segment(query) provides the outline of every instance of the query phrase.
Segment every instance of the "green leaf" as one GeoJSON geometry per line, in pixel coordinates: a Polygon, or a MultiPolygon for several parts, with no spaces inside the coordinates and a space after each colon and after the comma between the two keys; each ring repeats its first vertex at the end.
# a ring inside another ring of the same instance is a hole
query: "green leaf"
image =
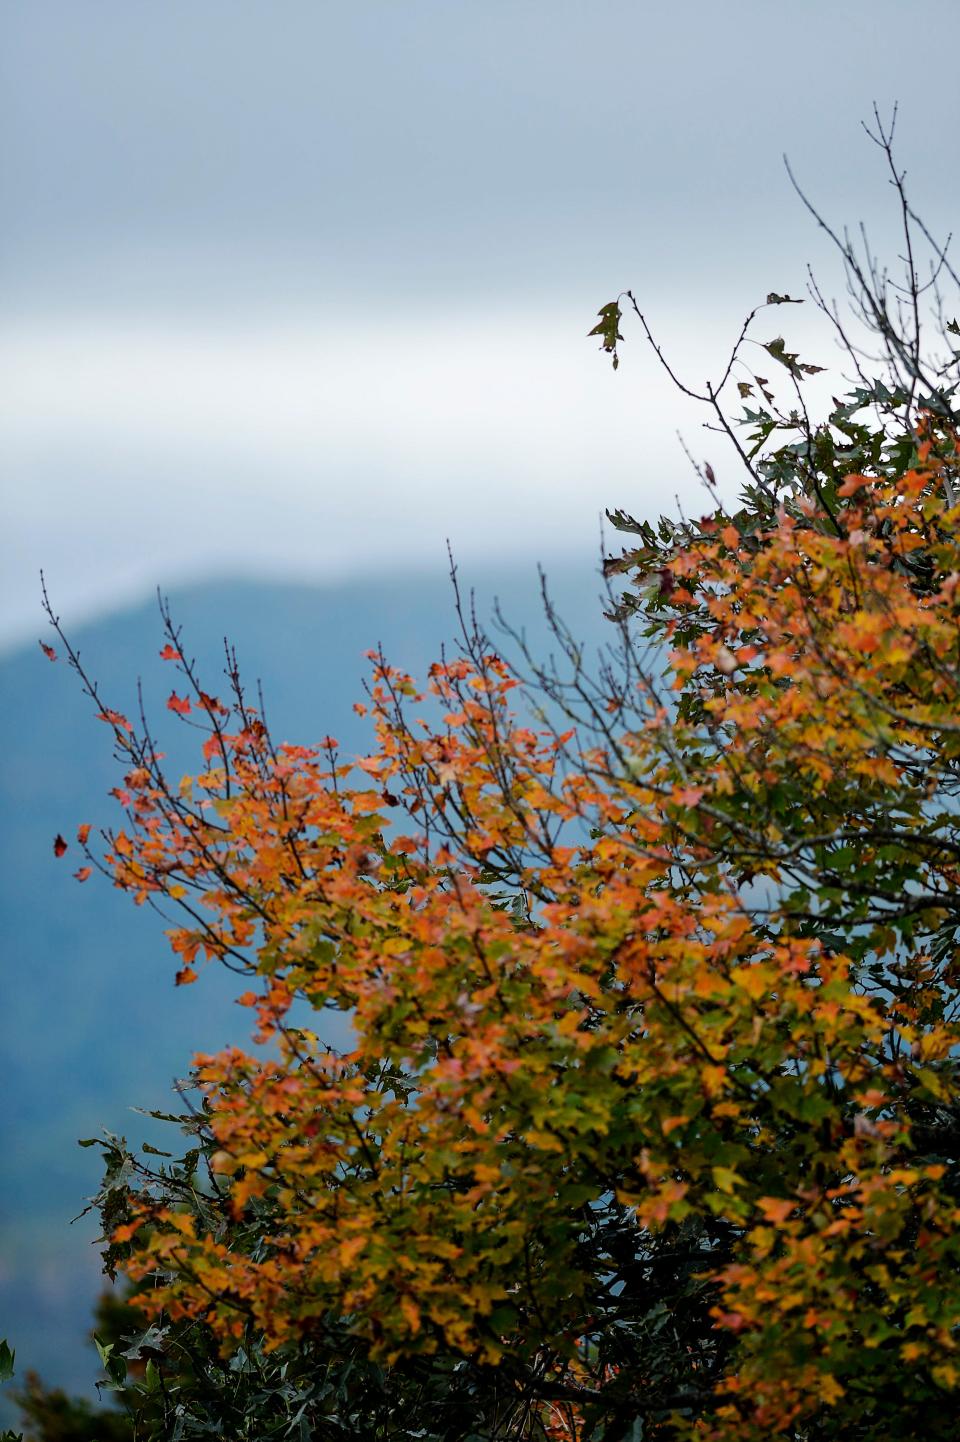
{"type": "Polygon", "coordinates": [[[15,1351],[9,1347],[7,1340],[5,1338],[0,1341],[0,1382],[8,1381],[14,1374],[15,1351]]]}
{"type": "Polygon", "coordinates": [[[598,311],[599,321],[588,333],[588,337],[601,336],[601,350],[612,355],[612,363],[615,370],[618,366],[617,343],[624,338],[619,331],[619,324],[623,314],[617,300],[605,305],[598,311]]]}
{"type": "Polygon", "coordinates": [[[131,1343],[123,1353],[124,1357],[132,1361],[141,1360],[145,1349],[161,1350],[164,1340],[168,1334],[167,1329],[152,1325],[136,1337],[122,1339],[131,1343]]]}
{"type": "Polygon", "coordinates": [[[784,338],[779,337],[768,343],[764,343],[763,347],[772,357],[789,370],[795,379],[801,379],[803,375],[814,375],[822,372],[824,368],[799,361],[798,353],[787,352],[784,338]]]}

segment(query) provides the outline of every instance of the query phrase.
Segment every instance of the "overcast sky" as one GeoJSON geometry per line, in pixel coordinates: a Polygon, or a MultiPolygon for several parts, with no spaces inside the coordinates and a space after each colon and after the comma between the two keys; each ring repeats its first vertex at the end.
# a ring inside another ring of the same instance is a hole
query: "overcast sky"
{"type": "MultiPolygon", "coordinates": [[[[447,536],[465,565],[506,556],[592,558],[604,505],[650,514],[696,493],[675,430],[726,479],[716,444],[662,382],[632,331],[617,376],[584,335],[599,304],[632,285],[678,361],[696,381],[712,372],[748,306],[772,288],[802,293],[807,260],[837,290],[837,268],[789,187],[780,158],[785,150],[814,201],[837,223],[867,220],[880,242],[893,216],[878,157],[858,127],[874,102],[901,101],[900,150],[916,201],[935,227],[955,221],[958,0],[750,0],[611,3],[583,0],[0,0],[0,188],[2,192],[0,378],[3,508],[0,644],[38,633],[38,568],[43,564],[62,613],[74,621],[156,586],[223,572],[314,578],[442,566],[447,536]]],[[[793,310],[786,319],[821,364],[835,360],[826,334],[793,310]]]]}

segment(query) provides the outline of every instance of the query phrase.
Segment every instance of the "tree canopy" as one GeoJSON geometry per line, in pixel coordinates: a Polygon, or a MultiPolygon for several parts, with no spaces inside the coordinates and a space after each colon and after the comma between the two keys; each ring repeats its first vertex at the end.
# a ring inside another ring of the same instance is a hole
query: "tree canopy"
{"type": "MultiPolygon", "coordinates": [[[[174,781],[150,729],[112,710],[59,635],[117,745],[125,821],[87,856],[138,902],[173,906],[177,983],[191,985],[208,961],[234,968],[254,1043],[196,1059],[184,1157],[135,1154],[108,1136],[102,1207],[106,1266],[133,1279],[146,1315],[150,1375],[127,1385],[119,1352],[106,1359],[152,1436],[485,1439],[880,1439],[953,1437],[960,1293],[957,1066],[960,899],[960,567],[955,322],[945,317],[936,358],[920,339],[920,311],[954,273],[935,246],[929,286],[910,251],[901,292],[840,242],[878,356],[848,341],[856,374],[821,422],[809,418],[803,388],[815,371],[778,337],[763,345],[789,396],[744,362],[746,326],[719,381],[698,393],[746,474],[737,505],[714,499],[700,520],[612,518],[630,544],[608,563],[612,646],[593,669],[557,616],[555,662],[492,640],[461,606],[461,646],[419,682],[372,652],[369,755],[343,758],[333,737],[299,746],[275,739],[228,655],[229,694],[208,690],[169,611],[162,657],[178,674],[167,705],[199,741],[195,772],[174,781]],[[355,1045],[340,1053],[323,1042],[323,1013],[349,1013],[355,1045]],[[722,394],[733,386],[743,411],[730,419],[722,394]]],[[[667,365],[630,295],[604,306],[596,333],[614,357],[629,304],[667,365]]],[[[909,239],[923,238],[880,128],[909,239]]]]}

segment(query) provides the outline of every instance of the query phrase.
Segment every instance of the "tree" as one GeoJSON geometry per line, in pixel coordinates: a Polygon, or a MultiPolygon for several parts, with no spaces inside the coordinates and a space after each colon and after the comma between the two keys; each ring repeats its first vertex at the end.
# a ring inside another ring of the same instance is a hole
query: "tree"
{"type": "MultiPolygon", "coordinates": [[[[155,1436],[488,1438],[932,1439],[953,1437],[960,1303],[958,1025],[960,588],[955,322],[944,319],[945,356],[931,361],[919,334],[921,308],[954,273],[935,247],[929,288],[909,247],[926,234],[907,202],[886,128],[873,132],[890,166],[909,246],[902,292],[839,241],[879,354],[872,362],[833,314],[858,374],[822,424],[810,421],[803,389],[814,370],[778,338],[765,344],[793,399],[743,365],[749,320],[719,382],[698,393],[747,471],[740,506],[650,526],[615,512],[615,525],[640,539],[606,567],[632,587],[611,599],[615,641],[594,677],[565,625],[553,616],[560,662],[544,666],[517,637],[511,662],[463,609],[460,654],[435,664],[424,689],[376,653],[366,702],[376,744],[354,763],[327,737],[314,747],[278,743],[245,694],[231,655],[227,701],[207,691],[166,608],[164,658],[181,673],[167,707],[202,734],[198,773],[174,784],[147,723],[135,726],[100,697],[51,611],[61,641],[118,747],[125,821],[89,859],[138,901],[180,909],[169,935],[184,986],[211,960],[236,970],[255,1025],[255,1047],[197,1058],[185,1156],[136,1155],[108,1136],[102,1208],[106,1264],[142,1286],[156,1359],[149,1387],[155,1436]],[[319,1037],[325,1009],[350,1012],[357,1045],[340,1055],[319,1037]],[[739,386],[748,440],[723,407],[727,384],[739,386]]],[[[621,301],[603,308],[597,333],[616,359],[621,301]]]]}
{"type": "MultiPolygon", "coordinates": [[[[60,1387],[48,1387],[36,1371],[27,1371],[22,1386],[13,1391],[12,1399],[20,1411],[20,1424],[26,1428],[25,1434],[3,1433],[3,1442],[72,1442],[133,1442],[134,1428],[130,1417],[115,1408],[93,1405],[87,1398],[71,1396],[60,1387]]],[[[121,1356],[125,1350],[132,1358],[145,1351],[142,1345],[131,1347],[130,1343],[146,1335],[145,1320],[137,1309],[133,1296],[104,1290],[95,1305],[93,1337],[102,1357],[109,1363],[114,1352],[121,1356]]],[[[13,1354],[0,1342],[0,1380],[13,1375],[13,1354]]],[[[139,1358],[130,1365],[131,1379],[143,1377],[145,1362],[139,1358]]],[[[108,1373],[108,1379],[97,1385],[114,1391],[117,1384],[108,1373]]],[[[111,1370],[116,1376],[119,1367],[114,1363],[111,1370]]],[[[126,1381],[127,1364],[124,1359],[123,1372],[126,1381]]]]}

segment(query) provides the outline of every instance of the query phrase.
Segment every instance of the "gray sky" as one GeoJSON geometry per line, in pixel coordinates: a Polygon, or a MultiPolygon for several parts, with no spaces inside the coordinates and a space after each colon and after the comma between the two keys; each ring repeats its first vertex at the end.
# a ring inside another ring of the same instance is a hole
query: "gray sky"
{"type": "MultiPolygon", "coordinates": [[[[934,226],[950,228],[958,112],[954,59],[960,34],[957,0],[851,0],[607,3],[603,0],[341,0],[7,0],[0,4],[0,157],[2,300],[0,407],[4,509],[0,643],[37,634],[37,569],[43,563],[64,616],[78,619],[156,585],[224,571],[330,579],[366,569],[442,567],[445,536],[463,560],[594,555],[604,504],[650,514],[696,492],[674,435],[679,425],[698,456],[708,443],[630,335],[617,376],[584,337],[596,308],[623,287],[634,286],[671,351],[697,381],[712,371],[746,308],[772,288],[801,292],[808,259],[835,289],[837,268],[787,185],[780,156],[786,150],[814,200],[837,222],[867,220],[880,244],[893,216],[878,158],[858,128],[873,102],[901,101],[900,150],[916,201],[934,226]]],[[[830,338],[794,311],[789,332],[831,363],[830,338]]]]}

